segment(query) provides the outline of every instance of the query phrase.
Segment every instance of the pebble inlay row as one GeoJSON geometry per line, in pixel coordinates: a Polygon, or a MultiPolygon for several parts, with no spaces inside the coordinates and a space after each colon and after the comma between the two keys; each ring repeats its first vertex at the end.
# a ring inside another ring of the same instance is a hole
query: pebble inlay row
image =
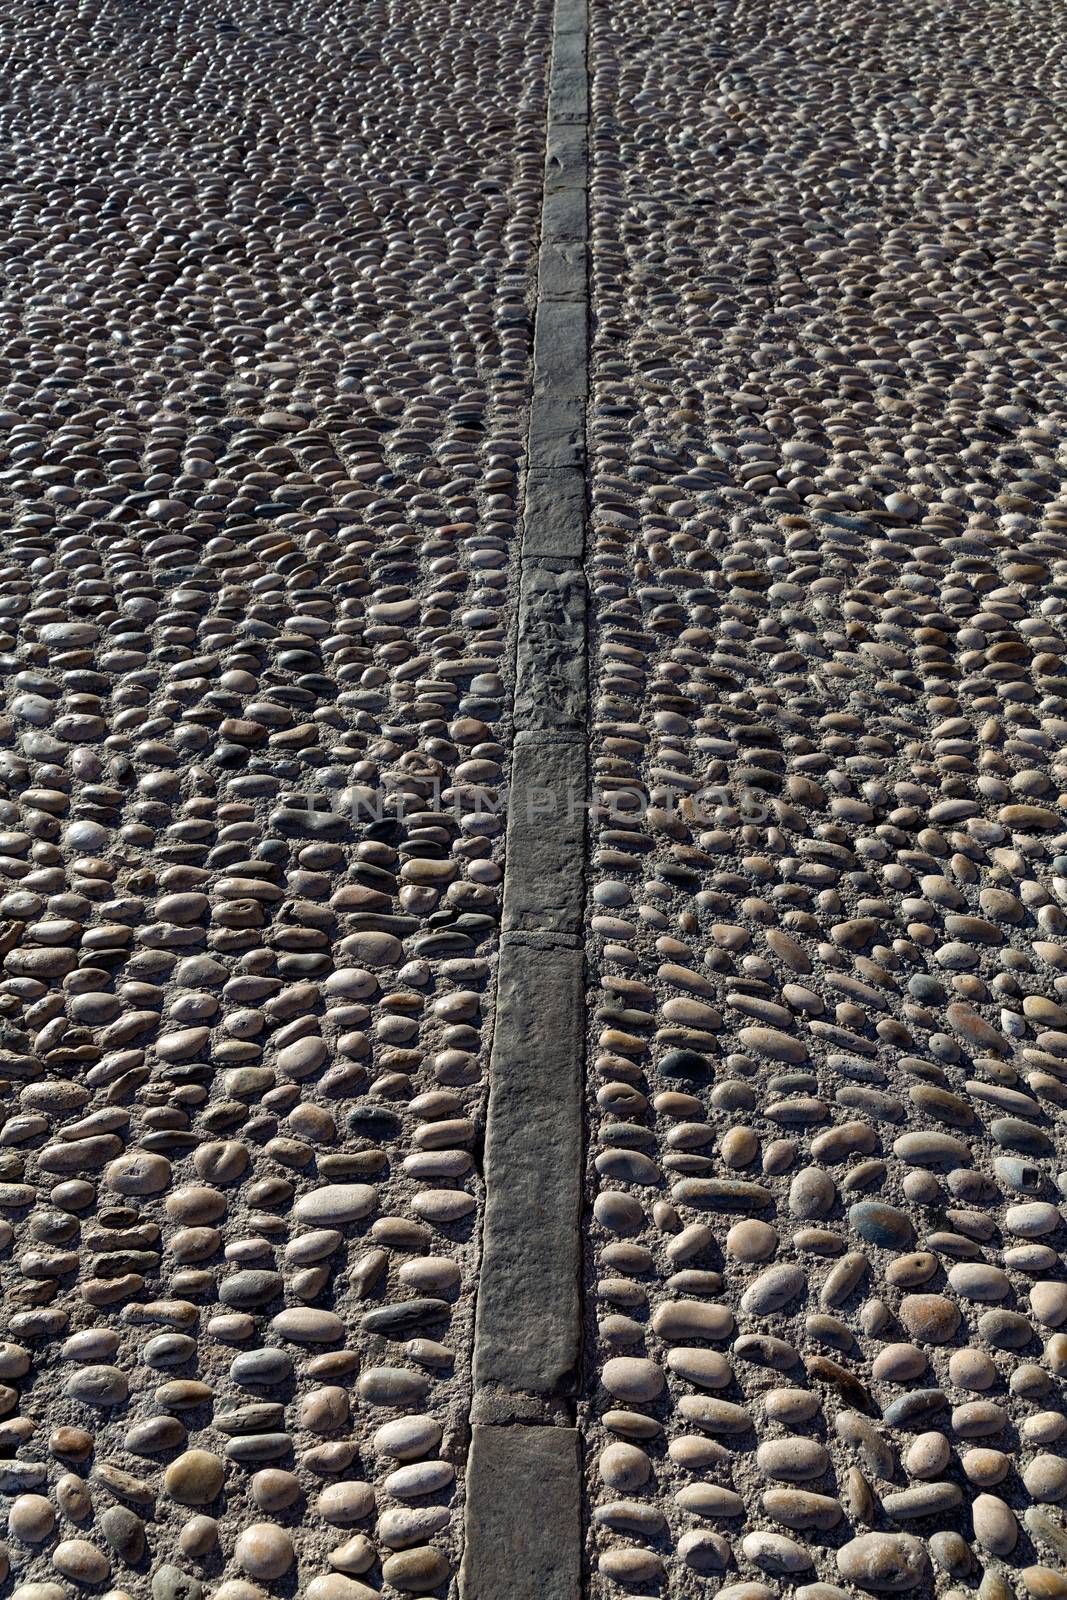
{"type": "Polygon", "coordinates": [[[1067,666],[1067,300],[1061,232],[1063,74],[1056,43],[1029,8],[817,1],[799,10],[768,0],[686,7],[622,0],[593,9],[593,399],[590,421],[596,814],[588,927],[592,962],[588,1466],[592,1593],[840,1600],[858,1589],[1057,1600],[1067,1594],[1067,1281],[1063,1255],[1067,1190],[1067,666]]]}
{"type": "Polygon", "coordinates": [[[17,0],[4,16],[4,280],[0,305],[0,677],[0,1289],[0,1477],[11,1600],[57,1600],[106,1589],[110,1600],[257,1600],[274,1593],[333,1600],[448,1589],[459,1553],[480,1189],[476,1149],[492,1013],[510,699],[509,638],[543,164],[548,5],[423,5],[422,0],[117,8],[95,2],[42,8],[17,0]]]}

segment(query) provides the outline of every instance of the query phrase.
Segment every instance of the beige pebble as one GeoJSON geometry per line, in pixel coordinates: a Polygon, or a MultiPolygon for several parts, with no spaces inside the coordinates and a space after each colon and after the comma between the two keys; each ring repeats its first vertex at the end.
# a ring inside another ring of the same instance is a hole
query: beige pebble
{"type": "Polygon", "coordinates": [[[946,1468],[950,1458],[950,1446],[944,1435],[936,1431],[928,1431],[917,1436],[908,1448],[904,1462],[910,1475],[924,1479],[937,1478],[946,1468]]]}
{"type": "Polygon", "coordinates": [[[193,1449],[176,1458],[163,1472],[163,1485],[170,1497],[186,1505],[201,1505],[211,1502],[221,1490],[225,1475],[223,1461],[213,1453],[199,1449],[193,1449]]]}
{"type": "Polygon", "coordinates": [[[254,1523],[245,1528],[238,1537],[234,1550],[234,1557],[250,1577],[266,1580],[276,1579],[288,1571],[294,1559],[293,1543],[289,1533],[283,1528],[273,1523],[254,1523]]]}
{"type": "Polygon", "coordinates": [[[62,1541],[56,1545],[51,1554],[52,1564],[59,1572],[77,1582],[85,1584],[96,1584],[102,1582],[110,1575],[111,1565],[106,1555],[92,1543],[83,1539],[75,1538],[62,1541]]]}
{"type": "Polygon", "coordinates": [[[38,1543],[49,1537],[55,1523],[55,1510],[47,1497],[38,1494],[26,1493],[17,1496],[10,1505],[7,1521],[9,1534],[25,1542],[38,1543]]]}

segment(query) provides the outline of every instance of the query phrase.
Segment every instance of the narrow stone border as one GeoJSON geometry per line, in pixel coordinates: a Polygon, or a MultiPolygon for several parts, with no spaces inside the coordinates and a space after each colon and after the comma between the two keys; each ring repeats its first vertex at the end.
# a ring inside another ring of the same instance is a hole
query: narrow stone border
{"type": "Polygon", "coordinates": [[[584,1033],[584,960],[582,946],[587,775],[587,590],[583,567],[586,514],[585,415],[588,390],[588,0],[556,0],[548,96],[543,202],[515,660],[515,744],[508,825],[498,992],[485,1143],[486,1196],[473,1354],[474,1390],[460,1589],[462,1600],[579,1600],[581,1559],[579,1439],[574,1423],[581,1364],[580,1247],[584,1033]]]}

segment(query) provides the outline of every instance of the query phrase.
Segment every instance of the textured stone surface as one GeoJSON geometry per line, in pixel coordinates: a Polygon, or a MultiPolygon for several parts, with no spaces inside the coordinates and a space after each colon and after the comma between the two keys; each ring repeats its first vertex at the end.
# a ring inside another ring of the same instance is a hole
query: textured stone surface
{"type": "Polygon", "coordinates": [[[588,901],[591,1216],[587,1284],[588,1378],[583,1410],[592,1595],[713,1593],[752,1600],[798,1592],[814,1600],[877,1592],[1057,1595],[1067,1591],[1064,1371],[1067,1046],[1067,700],[1064,296],[1055,180],[1064,145],[1054,116],[1019,103],[1020,82],[1059,104],[1054,41],[1005,8],[867,7],[827,0],[799,13],[772,0],[679,7],[623,3],[592,9],[592,340],[589,438],[593,808],[588,901]]]}
{"type": "Polygon", "coordinates": [[[468,1491],[478,1508],[478,1517],[469,1524],[460,1588],[465,1600],[493,1600],[504,1591],[518,1600],[571,1600],[579,1593],[581,1548],[579,1535],[580,1475],[577,1432],[563,1427],[474,1427],[468,1467],[468,1491]]]}
{"type": "MultiPolygon", "coordinates": [[[[456,1591],[482,1207],[481,1142],[488,1085],[511,743],[522,482],[533,379],[533,304],[542,197],[551,6],[445,5],[254,0],[212,13],[193,5],[117,10],[91,0],[80,11],[16,6],[3,25],[0,336],[0,1486],[9,1509],[0,1578],[24,1600],[108,1589],[119,1600],[261,1600],[268,1593],[332,1600],[456,1591]]],[[[530,660],[552,654],[550,595],[530,660]]],[[[573,418],[558,414],[561,461],[573,418]]]]}
{"type": "Polygon", "coordinates": [[[718,1593],[726,1599],[1067,1595],[1064,1207],[1067,1202],[1067,515],[1060,18],[1001,6],[863,8],[848,0],[598,4],[585,7],[299,3],[116,12],[90,0],[78,10],[17,6],[5,23],[4,281],[0,290],[0,1488],[8,1504],[0,1580],[21,1600],[106,1588],[119,1600],[350,1600],[423,1593],[470,1599],[718,1593]]]}

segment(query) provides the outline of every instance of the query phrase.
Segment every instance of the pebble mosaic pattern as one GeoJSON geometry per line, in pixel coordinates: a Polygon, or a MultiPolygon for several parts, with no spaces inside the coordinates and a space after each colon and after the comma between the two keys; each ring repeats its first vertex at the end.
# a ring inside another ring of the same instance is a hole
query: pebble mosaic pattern
{"type": "MultiPolygon", "coordinates": [[[[16,3],[0,23],[0,678],[0,1584],[18,1600],[251,1600],[457,1593],[482,1183],[479,1171],[502,880],[516,582],[544,150],[549,6],[251,1],[239,8],[16,3]]],[[[1067,1600],[1067,1137],[1067,324],[1062,51],[1037,6],[807,4],[603,0],[592,11],[592,396],[588,422],[594,803],[589,861],[590,1115],[585,1441],[591,1595],[840,1600],[867,1592],[1067,1600]]]]}
{"type": "Polygon", "coordinates": [[[493,807],[507,772],[512,555],[523,453],[544,142],[547,5],[424,3],[248,0],[237,7],[103,1],[43,7],[17,0],[0,23],[3,269],[0,291],[0,1290],[0,1475],[5,1593],[31,1600],[107,1591],[114,1600],[260,1600],[267,1594],[343,1600],[453,1588],[461,1517],[480,1184],[477,1167],[502,866],[502,820],[493,807]],[[351,818],[384,794],[377,821],[351,818]]]}
{"type": "Polygon", "coordinates": [[[591,1593],[829,1600],[866,1590],[1051,1599],[1067,1595],[1067,1276],[1064,1272],[1067,1067],[1067,633],[1067,298],[1062,233],[1064,71],[1048,18],[1032,6],[717,3],[618,2],[593,7],[593,395],[590,422],[594,684],[591,743],[598,791],[588,917],[592,991],[587,1457],[591,1593]]]}

